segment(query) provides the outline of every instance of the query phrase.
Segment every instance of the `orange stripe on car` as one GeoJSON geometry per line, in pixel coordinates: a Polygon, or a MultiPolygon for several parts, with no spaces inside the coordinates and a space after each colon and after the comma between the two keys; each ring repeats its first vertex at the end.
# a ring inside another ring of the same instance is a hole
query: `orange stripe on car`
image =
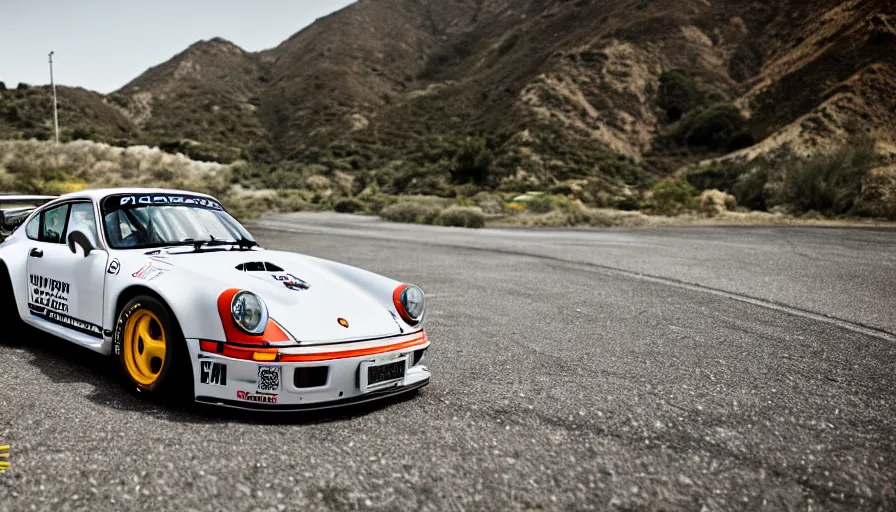
{"type": "Polygon", "coordinates": [[[429,342],[424,335],[416,339],[404,342],[377,347],[363,349],[322,352],[303,354],[281,354],[280,361],[287,362],[310,362],[359,357],[373,355],[401,350],[427,344],[429,342]]]}
{"type": "Polygon", "coordinates": [[[200,340],[200,350],[238,359],[261,361],[294,362],[313,362],[375,355],[422,346],[429,345],[429,341],[425,332],[419,332],[414,335],[403,337],[405,340],[383,345],[373,341],[364,341],[339,345],[322,345],[302,347],[292,347],[285,349],[266,347],[237,346],[224,342],[200,340]]]}

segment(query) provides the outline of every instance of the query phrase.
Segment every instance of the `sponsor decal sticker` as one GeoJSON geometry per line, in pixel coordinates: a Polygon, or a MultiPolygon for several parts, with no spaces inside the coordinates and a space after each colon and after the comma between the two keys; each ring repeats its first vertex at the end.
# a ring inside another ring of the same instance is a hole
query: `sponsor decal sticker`
{"type": "Polygon", "coordinates": [[[246,391],[237,391],[236,395],[238,399],[252,402],[267,403],[277,403],[277,395],[255,394],[250,393],[246,391]]]}
{"type": "Polygon", "coordinates": [[[10,445],[0,445],[0,473],[9,469],[11,465],[8,460],[9,458],[9,451],[10,445]]]}
{"type": "Polygon", "coordinates": [[[102,338],[102,330],[100,326],[69,316],[69,296],[72,289],[70,283],[35,274],[29,274],[29,300],[28,305],[31,314],[53,323],[96,337],[102,338]]]}
{"type": "Polygon", "coordinates": [[[149,194],[145,195],[125,195],[120,197],[118,207],[135,206],[133,207],[153,205],[179,205],[196,206],[216,210],[223,210],[223,206],[217,201],[202,197],[159,194],[149,194]]]}
{"type": "Polygon", "coordinates": [[[276,280],[282,283],[289,289],[298,291],[303,290],[307,290],[310,286],[307,282],[291,274],[285,273],[287,274],[272,274],[272,277],[276,280]]]}
{"type": "Polygon", "coordinates": [[[281,366],[259,366],[258,370],[257,391],[263,393],[268,392],[276,392],[280,390],[281,376],[281,366]]]}
{"type": "Polygon", "coordinates": [[[116,275],[119,273],[120,269],[120,261],[116,258],[110,262],[107,272],[109,274],[116,275]]]}
{"type": "Polygon", "coordinates": [[[170,270],[169,268],[159,267],[150,262],[146,264],[137,271],[131,275],[134,277],[143,280],[151,281],[159,277],[166,272],[170,270]]]}
{"type": "Polygon", "coordinates": [[[227,364],[210,361],[200,361],[200,380],[201,384],[217,385],[222,386],[226,386],[227,382],[227,364]]]}
{"type": "Polygon", "coordinates": [[[30,274],[29,278],[30,282],[30,298],[29,303],[34,305],[64,313],[69,311],[68,297],[71,290],[70,284],[66,282],[49,278],[35,274],[30,274]]]}
{"type": "Polygon", "coordinates": [[[48,321],[98,338],[102,338],[102,330],[100,326],[39,306],[33,304],[29,304],[29,308],[32,315],[40,317],[48,321]]]}

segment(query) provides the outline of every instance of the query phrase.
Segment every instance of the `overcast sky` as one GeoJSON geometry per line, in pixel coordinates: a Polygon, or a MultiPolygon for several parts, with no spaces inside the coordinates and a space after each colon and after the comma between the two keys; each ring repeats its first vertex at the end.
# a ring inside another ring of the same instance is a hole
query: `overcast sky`
{"type": "Polygon", "coordinates": [[[83,87],[105,93],[118,89],[150,67],[165,61],[198,40],[222,37],[251,52],[273,47],[318,18],[351,4],[352,0],[0,0],[0,81],[13,88],[20,82],[37,85],[49,83],[48,52],[54,51],[54,73],[57,84],[83,87]]]}

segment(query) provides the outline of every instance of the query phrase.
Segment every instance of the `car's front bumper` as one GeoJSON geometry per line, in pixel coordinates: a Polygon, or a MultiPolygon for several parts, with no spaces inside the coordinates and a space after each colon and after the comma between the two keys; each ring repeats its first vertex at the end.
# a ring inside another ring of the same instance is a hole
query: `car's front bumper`
{"type": "Polygon", "coordinates": [[[218,353],[200,350],[200,340],[188,338],[187,343],[193,368],[195,401],[202,403],[253,410],[284,411],[302,411],[345,406],[380,399],[421,388],[429,383],[431,373],[421,362],[423,352],[428,348],[429,343],[391,351],[353,357],[344,357],[306,362],[255,361],[224,356],[218,353]],[[404,360],[404,375],[398,379],[365,388],[363,377],[367,375],[361,368],[363,363],[396,363],[404,360]],[[315,368],[316,382],[308,382],[309,368],[315,368]],[[278,380],[277,389],[272,389],[272,382],[278,380]],[[325,377],[321,372],[326,366],[325,377]]]}

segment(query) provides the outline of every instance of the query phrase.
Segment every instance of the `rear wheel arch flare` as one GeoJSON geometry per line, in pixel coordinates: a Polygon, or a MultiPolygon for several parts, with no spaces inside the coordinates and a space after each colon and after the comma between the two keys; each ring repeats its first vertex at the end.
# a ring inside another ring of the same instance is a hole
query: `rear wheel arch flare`
{"type": "MultiPolygon", "coordinates": [[[[11,276],[8,268],[4,261],[0,258],[0,293],[11,293],[13,302],[16,303],[15,292],[11,276]],[[8,283],[9,290],[6,290],[5,288],[8,283]]],[[[6,301],[7,297],[6,297],[1,298],[6,301]]]]}
{"type": "MultiPolygon", "coordinates": [[[[6,317],[4,324],[4,336],[1,338],[7,338],[10,336],[21,335],[26,324],[23,319],[15,293],[15,288],[8,268],[3,260],[0,260],[0,303],[6,310],[13,309],[12,318],[6,317]]],[[[0,343],[4,343],[5,339],[0,339],[0,343]]],[[[27,298],[28,291],[26,288],[25,293],[27,298]]]]}
{"type": "Polygon", "coordinates": [[[8,279],[11,284],[12,282],[12,277],[6,264],[4,260],[0,259],[0,279],[8,279]]]}
{"type": "MultiPolygon", "coordinates": [[[[11,300],[17,315],[20,314],[18,308],[19,306],[16,295],[15,286],[9,269],[4,261],[0,258],[0,294],[10,293],[10,297],[4,297],[0,298],[1,301],[11,300]]],[[[27,303],[28,290],[27,286],[24,291],[27,303]]]]}

